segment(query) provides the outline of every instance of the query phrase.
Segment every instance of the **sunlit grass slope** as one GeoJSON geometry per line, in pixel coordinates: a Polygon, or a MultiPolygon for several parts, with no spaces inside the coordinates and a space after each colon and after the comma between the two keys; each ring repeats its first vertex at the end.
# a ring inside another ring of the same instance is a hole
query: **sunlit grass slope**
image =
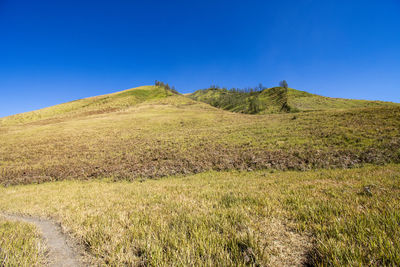
{"type": "Polygon", "coordinates": [[[41,266],[45,263],[44,256],[44,247],[36,228],[32,225],[26,223],[5,221],[0,214],[0,266],[21,266],[25,267],[36,266],[41,266]]]}
{"type": "MultiPolygon", "coordinates": [[[[324,106],[328,100],[299,91],[288,91],[305,112],[277,114],[251,115],[229,112],[158,87],[148,86],[108,95],[75,101],[46,109],[4,118],[0,122],[0,212],[20,213],[50,217],[61,222],[65,230],[78,240],[91,256],[94,265],[125,266],[216,266],[238,266],[251,265],[290,266],[302,264],[345,266],[350,265],[399,265],[400,183],[400,141],[400,109],[399,105],[381,104],[361,105],[335,101],[335,107],[316,111],[318,105],[324,106]],[[149,179],[170,175],[164,179],[149,179]]],[[[27,225],[0,222],[0,260],[12,260],[8,265],[21,265],[25,255],[34,255],[28,265],[34,265],[41,260],[40,251],[35,248],[36,232],[27,225]]]]}
{"type": "Polygon", "coordinates": [[[334,98],[317,95],[306,92],[293,89],[289,89],[288,94],[288,101],[289,105],[301,111],[320,110],[346,109],[353,108],[383,107],[388,106],[400,106],[400,104],[391,102],[378,101],[358,100],[352,99],[334,98]]]}
{"type": "Polygon", "coordinates": [[[110,180],[70,181],[0,188],[0,211],[50,217],[60,221],[66,230],[85,246],[96,264],[114,266],[242,266],[246,265],[273,266],[293,266],[306,262],[310,264],[324,266],[400,266],[400,240],[399,235],[400,213],[400,165],[388,165],[383,167],[369,166],[360,169],[275,172],[267,171],[239,172],[208,172],[184,177],[180,176],[154,180],[110,182],[110,180]]]}
{"type": "Polygon", "coordinates": [[[20,123],[27,123],[47,119],[52,119],[53,121],[57,119],[64,119],[70,117],[74,118],[79,117],[96,114],[107,113],[127,108],[143,102],[155,99],[159,99],[174,95],[171,91],[167,90],[162,87],[150,86],[144,86],[135,88],[111,94],[87,98],[66,103],[50,107],[35,111],[15,115],[0,119],[0,125],[14,125],[20,123]]]}
{"type": "MultiPolygon", "coordinates": [[[[275,87],[258,92],[238,94],[224,89],[219,89],[213,88],[209,89],[199,90],[189,95],[190,98],[210,104],[217,107],[234,112],[249,113],[249,103],[252,98],[256,98],[259,102],[260,110],[256,112],[259,114],[282,113],[282,100],[279,95],[283,88],[275,87]],[[235,95],[234,97],[244,98],[240,101],[226,101],[226,95],[235,95]]],[[[331,110],[338,109],[361,108],[372,107],[395,106],[399,106],[399,104],[395,103],[379,101],[373,101],[333,98],[321,96],[289,88],[288,91],[288,103],[292,110],[292,112],[318,110],[331,110]]]]}
{"type": "MultiPolygon", "coordinates": [[[[92,107],[107,105],[116,109],[105,113],[101,112],[88,113],[78,110],[41,119],[29,113],[22,115],[22,119],[18,117],[4,118],[0,130],[0,184],[12,184],[51,181],[71,178],[88,179],[105,176],[117,179],[134,179],[138,177],[159,177],[168,175],[196,173],[209,170],[250,170],[270,168],[284,170],[306,170],[314,168],[349,167],[367,163],[381,164],[400,161],[400,107],[395,106],[322,111],[291,114],[250,115],[228,112],[180,95],[171,95],[163,89],[156,87],[146,88],[141,94],[147,94],[143,101],[133,105],[123,104],[138,98],[137,89],[103,97],[107,103],[103,105],[95,101],[92,107]]],[[[62,109],[63,105],[49,108],[55,112],[62,109]]]]}

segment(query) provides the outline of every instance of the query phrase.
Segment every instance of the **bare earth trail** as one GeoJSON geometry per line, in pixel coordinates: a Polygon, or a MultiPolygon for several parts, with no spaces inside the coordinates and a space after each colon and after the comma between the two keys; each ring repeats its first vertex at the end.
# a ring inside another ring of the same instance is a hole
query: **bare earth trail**
{"type": "Polygon", "coordinates": [[[80,255],[76,252],[76,248],[70,245],[66,236],[61,232],[61,227],[52,221],[33,217],[20,216],[18,215],[0,214],[3,217],[9,220],[16,221],[24,222],[34,224],[40,231],[44,239],[45,239],[48,250],[48,259],[47,259],[49,266],[60,267],[67,267],[84,266],[79,259],[80,259],[80,255]]]}

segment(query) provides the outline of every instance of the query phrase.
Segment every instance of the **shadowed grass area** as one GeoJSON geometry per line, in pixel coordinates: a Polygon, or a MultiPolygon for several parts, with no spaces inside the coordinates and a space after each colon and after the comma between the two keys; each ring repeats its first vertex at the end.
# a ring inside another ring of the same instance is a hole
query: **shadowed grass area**
{"type": "Polygon", "coordinates": [[[312,264],[340,266],[349,265],[400,265],[399,215],[400,195],[400,165],[388,165],[384,167],[368,166],[360,169],[342,170],[322,170],[303,172],[273,172],[265,171],[243,172],[210,172],[184,177],[172,177],[159,180],[146,180],[131,182],[85,181],[67,181],[37,185],[18,186],[0,189],[0,210],[10,212],[53,217],[62,222],[72,235],[85,245],[96,261],[109,265],[204,265],[230,265],[269,264],[275,266],[292,266],[307,261],[312,264]]]}
{"type": "Polygon", "coordinates": [[[44,263],[44,249],[39,236],[35,227],[26,223],[5,221],[0,215],[0,266],[42,266],[44,263]]]}

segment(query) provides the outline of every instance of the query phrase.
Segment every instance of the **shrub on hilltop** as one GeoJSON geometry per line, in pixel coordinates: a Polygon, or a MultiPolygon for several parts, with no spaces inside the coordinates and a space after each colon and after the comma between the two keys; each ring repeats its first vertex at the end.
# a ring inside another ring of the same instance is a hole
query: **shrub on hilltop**
{"type": "Polygon", "coordinates": [[[161,87],[175,94],[179,94],[179,93],[175,88],[174,86],[170,87],[168,83],[166,83],[159,81],[156,80],[155,82],[155,86],[161,87]]]}

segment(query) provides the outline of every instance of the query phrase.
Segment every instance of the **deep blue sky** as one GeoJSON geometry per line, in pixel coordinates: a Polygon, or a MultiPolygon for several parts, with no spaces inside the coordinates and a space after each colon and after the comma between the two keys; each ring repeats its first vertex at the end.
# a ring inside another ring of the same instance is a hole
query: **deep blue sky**
{"type": "Polygon", "coordinates": [[[327,96],[364,99],[374,99],[400,102],[400,0],[339,0],[211,1],[131,1],[115,0],[111,1],[63,0],[0,0],[0,117],[36,109],[89,96],[104,94],[142,85],[152,84],[156,79],[170,83],[183,93],[207,87],[212,84],[229,87],[244,87],[256,85],[260,82],[269,87],[277,85],[280,80],[286,79],[291,87],[327,96]]]}

